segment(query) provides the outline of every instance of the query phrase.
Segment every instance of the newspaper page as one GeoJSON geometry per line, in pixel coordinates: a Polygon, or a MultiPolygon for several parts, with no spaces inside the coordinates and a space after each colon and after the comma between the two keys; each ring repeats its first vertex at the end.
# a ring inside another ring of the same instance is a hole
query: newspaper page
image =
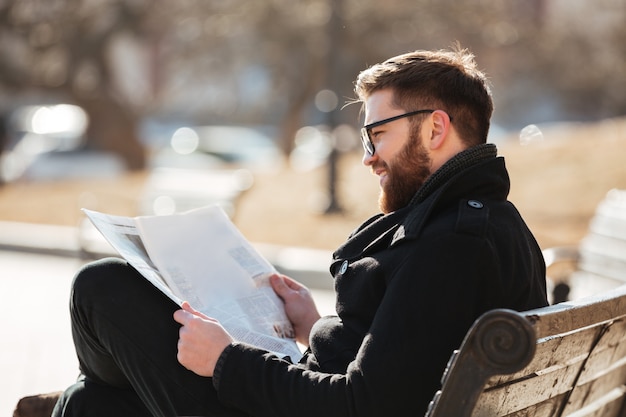
{"type": "Polygon", "coordinates": [[[294,339],[294,331],[284,311],[283,303],[274,292],[269,282],[269,276],[276,272],[273,266],[255,250],[218,206],[210,206],[183,213],[163,216],[141,216],[133,218],[125,218],[84,210],[90,219],[118,252],[155,285],[179,304],[186,300],[197,310],[218,320],[236,340],[251,344],[297,361],[302,355],[294,339]]]}
{"type": "Polygon", "coordinates": [[[85,209],[82,209],[89,219],[105,238],[114,249],[131,265],[136,269],[149,281],[179,305],[181,305],[183,300],[176,296],[167,284],[157,268],[151,260],[147,252],[133,218],[127,217],[110,215],[85,209]]]}

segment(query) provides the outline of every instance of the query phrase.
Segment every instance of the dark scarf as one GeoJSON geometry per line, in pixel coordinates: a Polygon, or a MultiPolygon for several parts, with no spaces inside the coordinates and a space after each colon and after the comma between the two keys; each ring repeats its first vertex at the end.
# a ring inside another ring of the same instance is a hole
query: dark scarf
{"type": "Polygon", "coordinates": [[[495,145],[490,143],[486,143],[469,148],[457,154],[445,163],[429,177],[416,193],[407,206],[412,206],[421,203],[431,194],[458,173],[480,162],[497,156],[497,149],[495,145]]]}

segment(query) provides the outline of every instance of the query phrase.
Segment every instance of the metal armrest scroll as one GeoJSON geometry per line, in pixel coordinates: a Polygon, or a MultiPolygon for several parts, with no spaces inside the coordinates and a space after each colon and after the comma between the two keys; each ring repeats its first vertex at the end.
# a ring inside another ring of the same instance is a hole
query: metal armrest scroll
{"type": "Polygon", "coordinates": [[[442,379],[442,388],[435,396],[429,407],[426,417],[453,416],[458,417],[471,416],[475,403],[489,378],[495,375],[514,373],[524,368],[534,357],[536,343],[535,330],[525,316],[515,311],[504,309],[496,309],[483,314],[474,324],[466,336],[460,349],[454,353],[442,379]]]}

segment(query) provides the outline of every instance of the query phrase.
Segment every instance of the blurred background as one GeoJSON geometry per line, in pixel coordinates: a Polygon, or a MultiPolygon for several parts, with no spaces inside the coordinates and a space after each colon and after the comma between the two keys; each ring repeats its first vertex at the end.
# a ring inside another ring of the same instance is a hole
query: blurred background
{"type": "MultiPolygon", "coordinates": [[[[0,220],[75,225],[81,223],[80,207],[131,215],[171,213],[210,203],[221,204],[251,239],[333,249],[363,217],[376,212],[377,184],[359,164],[361,151],[356,132],[361,123],[358,105],[348,105],[357,72],[391,56],[415,49],[446,48],[457,42],[475,52],[480,67],[491,77],[496,105],[491,137],[505,155],[512,144],[526,146],[534,162],[539,151],[531,145],[564,136],[573,142],[577,127],[562,135],[557,127],[612,121],[610,131],[623,138],[621,119],[626,113],[626,8],[625,0],[437,0],[390,0],[383,3],[371,0],[268,0],[253,2],[239,0],[162,2],[154,0],[4,0],[0,5],[0,112],[2,123],[0,170],[0,220]],[[302,233],[295,229],[303,222],[319,233],[302,233]]],[[[531,213],[539,201],[529,200],[523,191],[516,202],[531,213]]],[[[565,162],[543,149],[550,165],[565,162]]],[[[598,186],[598,194],[588,205],[592,208],[606,191],[598,186]]],[[[545,238],[544,244],[558,243],[565,238],[545,238]]],[[[532,165],[526,167],[525,177],[533,175],[532,165]]],[[[624,186],[617,183],[601,185],[605,188],[624,186]]]]}
{"type": "Polygon", "coordinates": [[[362,123],[359,105],[349,105],[357,72],[391,56],[417,49],[447,48],[457,41],[475,53],[479,65],[491,78],[496,108],[490,138],[506,158],[512,181],[511,200],[516,204],[543,248],[578,244],[589,229],[589,223],[600,202],[611,189],[626,189],[626,0],[177,0],[1,0],[0,5],[0,298],[1,343],[0,368],[7,377],[0,381],[0,414],[8,415],[21,395],[64,389],[77,375],[67,313],[67,296],[73,273],[94,254],[91,245],[97,238],[79,210],[83,207],[119,215],[168,214],[208,204],[221,204],[245,236],[285,271],[300,279],[307,274],[323,313],[333,312],[331,282],[326,270],[331,253],[362,220],[377,212],[378,182],[361,164],[362,151],[357,132],[362,123]]]}

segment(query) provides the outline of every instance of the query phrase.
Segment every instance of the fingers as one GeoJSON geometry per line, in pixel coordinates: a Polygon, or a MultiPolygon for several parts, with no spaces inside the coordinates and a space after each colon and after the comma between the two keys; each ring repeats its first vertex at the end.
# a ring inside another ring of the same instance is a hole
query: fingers
{"type": "Polygon", "coordinates": [[[186,325],[195,316],[203,319],[208,321],[217,322],[217,320],[213,319],[198,311],[197,311],[191,307],[190,302],[184,301],[181,306],[182,308],[181,310],[177,310],[174,314],[174,320],[183,325],[186,325]]]}
{"type": "Polygon", "coordinates": [[[292,290],[296,291],[300,291],[302,289],[306,287],[295,280],[287,276],[284,275],[282,276],[284,284],[292,290]]]}
{"type": "Polygon", "coordinates": [[[193,314],[187,311],[180,309],[182,310],[179,310],[175,311],[173,316],[175,321],[184,326],[193,318],[193,314]]]}

